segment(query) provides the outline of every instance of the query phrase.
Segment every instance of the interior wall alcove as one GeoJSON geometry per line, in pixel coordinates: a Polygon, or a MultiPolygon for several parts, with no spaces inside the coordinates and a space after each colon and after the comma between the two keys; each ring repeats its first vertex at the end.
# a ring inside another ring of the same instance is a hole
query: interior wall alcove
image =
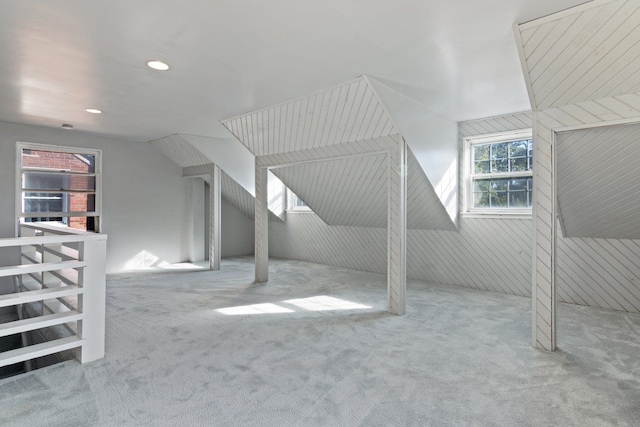
{"type": "Polygon", "coordinates": [[[350,143],[343,143],[321,148],[295,151],[279,154],[256,156],[255,235],[255,281],[259,283],[266,282],[269,276],[268,202],[269,198],[267,174],[269,170],[297,165],[382,155],[386,158],[387,168],[386,184],[387,192],[387,306],[390,313],[400,315],[404,314],[406,309],[406,274],[407,198],[407,145],[401,135],[397,134],[386,137],[373,139],[366,145],[350,143]]]}

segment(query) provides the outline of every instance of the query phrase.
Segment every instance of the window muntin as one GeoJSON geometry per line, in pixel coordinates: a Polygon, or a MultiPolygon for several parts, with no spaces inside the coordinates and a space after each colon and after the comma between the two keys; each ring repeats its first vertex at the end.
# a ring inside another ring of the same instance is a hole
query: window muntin
{"type": "Polygon", "coordinates": [[[18,143],[18,179],[17,216],[21,222],[55,221],[60,222],[71,228],[98,232],[100,174],[100,150],[89,150],[24,143],[18,143]]]}
{"type": "Polygon", "coordinates": [[[482,136],[465,139],[465,151],[468,165],[467,172],[466,211],[480,213],[530,213],[532,204],[532,192],[533,143],[530,129],[515,132],[482,136]]]}

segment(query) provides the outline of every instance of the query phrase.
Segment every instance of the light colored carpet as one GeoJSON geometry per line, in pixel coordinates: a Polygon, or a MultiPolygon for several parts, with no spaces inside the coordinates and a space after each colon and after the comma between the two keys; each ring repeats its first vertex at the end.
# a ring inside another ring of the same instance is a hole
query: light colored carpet
{"type": "Polygon", "coordinates": [[[384,276],[300,262],[272,260],[269,284],[252,285],[253,267],[251,258],[224,260],[221,272],[151,273],[110,276],[108,280],[107,358],[84,366],[72,361],[0,381],[0,426],[556,426],[640,426],[640,316],[567,305],[559,306],[559,351],[551,355],[530,347],[530,299],[410,281],[407,316],[398,317],[385,314],[386,293],[384,276]]]}

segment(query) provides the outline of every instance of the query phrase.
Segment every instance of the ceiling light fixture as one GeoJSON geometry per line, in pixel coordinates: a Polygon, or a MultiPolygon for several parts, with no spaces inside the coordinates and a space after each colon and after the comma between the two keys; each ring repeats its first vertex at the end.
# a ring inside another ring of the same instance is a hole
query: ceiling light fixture
{"type": "Polygon", "coordinates": [[[94,114],[102,114],[102,110],[98,109],[90,108],[85,109],[86,112],[94,114]]]}
{"type": "Polygon", "coordinates": [[[169,65],[161,61],[155,60],[151,60],[147,62],[147,65],[151,68],[155,70],[161,71],[165,71],[169,69],[169,65]]]}
{"type": "Polygon", "coordinates": [[[66,130],[73,130],[74,128],[72,124],[68,124],[64,123],[66,124],[62,124],[62,128],[66,130]]]}

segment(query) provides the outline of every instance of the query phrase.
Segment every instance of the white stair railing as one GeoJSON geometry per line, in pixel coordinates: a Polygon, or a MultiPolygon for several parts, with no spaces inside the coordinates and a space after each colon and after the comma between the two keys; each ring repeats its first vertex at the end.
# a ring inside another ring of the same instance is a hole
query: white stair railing
{"type": "Polygon", "coordinates": [[[76,357],[84,364],[104,357],[105,327],[105,277],[106,235],[79,231],[48,223],[21,223],[20,228],[21,237],[0,239],[0,248],[14,248],[20,255],[20,262],[12,265],[0,267],[0,277],[20,276],[18,292],[0,296],[0,308],[40,302],[42,309],[41,315],[0,324],[0,337],[33,331],[57,325],[64,325],[72,335],[0,353],[0,367],[28,361],[40,357],[76,348],[76,357]]]}

